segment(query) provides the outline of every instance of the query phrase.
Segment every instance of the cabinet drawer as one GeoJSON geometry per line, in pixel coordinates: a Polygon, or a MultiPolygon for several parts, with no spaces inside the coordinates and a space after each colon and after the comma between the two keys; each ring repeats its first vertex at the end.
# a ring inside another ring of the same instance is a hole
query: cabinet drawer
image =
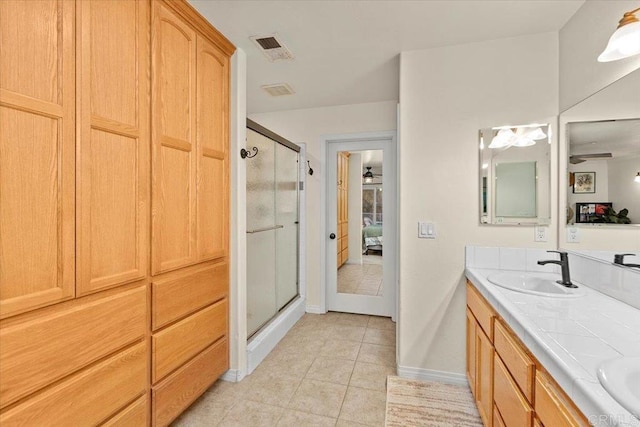
{"type": "Polygon", "coordinates": [[[227,299],[222,300],[213,304],[153,335],[152,339],[153,345],[153,383],[157,382],[211,344],[221,337],[227,334],[228,324],[227,320],[228,316],[227,299]]]}
{"type": "Polygon", "coordinates": [[[535,408],[537,416],[545,426],[562,427],[569,426],[573,427],[578,426],[587,426],[588,424],[584,417],[572,408],[572,404],[546,375],[541,372],[537,372],[535,384],[535,408]]]}
{"type": "Polygon", "coordinates": [[[512,379],[508,371],[496,353],[494,360],[494,402],[506,426],[531,427],[533,415],[533,410],[520,391],[518,387],[512,379]]]}
{"type": "Polygon", "coordinates": [[[111,294],[101,298],[89,297],[86,301],[78,300],[56,307],[45,309],[42,313],[29,316],[23,321],[13,322],[0,330],[0,408],[5,406],[129,344],[144,337],[146,326],[146,286],[111,294]]]}
{"type": "Polygon", "coordinates": [[[156,330],[165,325],[212,303],[228,295],[229,279],[228,262],[196,269],[190,273],[182,275],[171,275],[162,279],[154,280],[152,284],[152,315],[153,329],[156,330]]]}
{"type": "Polygon", "coordinates": [[[148,399],[147,395],[144,395],[121,411],[101,426],[104,427],[131,427],[138,426],[143,427],[148,425],[147,417],[148,411],[148,399]]]}
{"type": "Polygon", "coordinates": [[[525,351],[509,330],[503,325],[501,321],[496,321],[494,325],[494,345],[497,352],[522,392],[529,402],[533,402],[533,386],[535,375],[535,363],[525,352],[525,351]]]}
{"type": "Polygon", "coordinates": [[[489,305],[473,286],[467,281],[467,304],[469,308],[489,339],[493,342],[493,324],[495,317],[495,313],[489,305]]]}
{"type": "Polygon", "coordinates": [[[348,222],[345,222],[340,225],[340,237],[344,237],[343,238],[348,236],[348,222]]]}
{"type": "Polygon", "coordinates": [[[3,427],[33,425],[31,426],[54,425],[66,426],[83,425],[96,425],[144,392],[147,385],[147,347],[143,342],[136,345],[78,373],[49,389],[1,414],[0,423],[3,427]]]}
{"type": "Polygon", "coordinates": [[[228,340],[224,338],[208,348],[156,386],[153,390],[152,404],[153,420],[153,426],[166,426],[172,421],[205,391],[227,370],[229,365],[228,350],[228,340]]]}

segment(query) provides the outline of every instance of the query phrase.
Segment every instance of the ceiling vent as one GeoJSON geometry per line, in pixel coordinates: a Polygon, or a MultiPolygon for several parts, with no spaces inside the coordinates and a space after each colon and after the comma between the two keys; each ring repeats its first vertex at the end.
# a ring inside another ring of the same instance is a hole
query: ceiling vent
{"type": "Polygon", "coordinates": [[[293,60],[294,58],[292,52],[288,50],[281,41],[277,39],[276,34],[266,36],[252,36],[251,39],[270,62],[282,60],[293,60]]]}
{"type": "Polygon", "coordinates": [[[276,96],[291,95],[295,93],[295,92],[288,84],[284,83],[277,83],[279,84],[264,85],[260,87],[270,95],[275,97],[276,96]]]}

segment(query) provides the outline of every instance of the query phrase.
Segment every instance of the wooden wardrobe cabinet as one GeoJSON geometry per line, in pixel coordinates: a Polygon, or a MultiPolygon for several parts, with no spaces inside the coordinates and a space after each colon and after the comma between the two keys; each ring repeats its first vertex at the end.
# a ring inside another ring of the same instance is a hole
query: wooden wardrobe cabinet
{"type": "Polygon", "coordinates": [[[229,59],[234,47],[183,3],[155,1],[152,5],[152,213],[151,263],[152,283],[152,414],[154,425],[167,425],[228,369],[228,227],[229,193],[228,163],[229,59]]]}
{"type": "Polygon", "coordinates": [[[229,186],[228,173],[229,59],[235,48],[184,1],[138,0],[1,0],[0,5],[0,309],[0,425],[115,425],[138,426],[168,424],[228,368],[228,254],[229,186]]]}
{"type": "Polygon", "coordinates": [[[349,256],[348,253],[348,200],[349,194],[348,190],[349,172],[349,152],[338,152],[337,172],[338,182],[337,181],[338,209],[337,216],[338,220],[337,235],[338,233],[337,252],[337,265],[339,269],[347,260],[349,256]]]}

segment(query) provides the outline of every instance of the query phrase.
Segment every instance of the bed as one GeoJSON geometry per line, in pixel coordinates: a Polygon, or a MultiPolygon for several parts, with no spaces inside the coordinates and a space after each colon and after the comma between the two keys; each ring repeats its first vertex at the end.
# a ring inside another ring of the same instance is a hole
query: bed
{"type": "Polygon", "coordinates": [[[369,250],[380,251],[381,253],[383,249],[382,224],[376,225],[368,225],[362,228],[362,233],[363,253],[368,254],[369,250]]]}

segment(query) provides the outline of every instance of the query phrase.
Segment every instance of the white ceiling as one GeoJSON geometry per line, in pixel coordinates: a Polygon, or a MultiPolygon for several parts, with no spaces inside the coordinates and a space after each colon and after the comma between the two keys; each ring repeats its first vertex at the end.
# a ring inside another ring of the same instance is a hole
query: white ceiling
{"type": "Polygon", "coordinates": [[[276,1],[264,0],[189,0],[191,4],[220,31],[247,55],[247,109],[251,113],[395,100],[399,98],[399,52],[560,30],[585,0],[428,0],[416,1],[394,0],[342,1],[319,0],[315,1],[301,0],[276,1]],[[248,37],[275,34],[293,52],[295,59],[289,62],[281,61],[270,63],[248,37]],[[273,83],[289,83],[297,93],[289,96],[270,97],[259,86],[273,83]]]}

